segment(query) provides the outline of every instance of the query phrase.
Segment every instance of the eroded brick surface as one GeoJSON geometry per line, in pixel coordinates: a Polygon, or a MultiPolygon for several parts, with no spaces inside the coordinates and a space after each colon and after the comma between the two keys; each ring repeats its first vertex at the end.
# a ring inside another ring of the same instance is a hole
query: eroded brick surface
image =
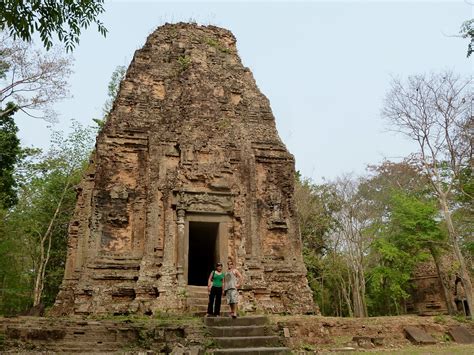
{"type": "Polygon", "coordinates": [[[54,314],[136,313],[151,314],[163,311],[185,311],[187,290],[193,272],[203,264],[208,265],[204,272],[207,276],[213,262],[233,258],[245,279],[241,292],[241,306],[246,312],[307,313],[315,311],[303,261],[294,198],[294,159],[278,136],[268,99],[260,92],[249,69],[243,66],[237,53],[235,37],[228,31],[217,27],[185,24],[166,24],[150,35],[144,47],[135,53],[105,127],[99,135],[90,167],[80,186],[77,206],[69,232],[69,246],[64,282],[53,310],[54,314]],[[194,234],[216,233],[212,258],[202,257],[190,241],[194,234]],[[192,257],[202,258],[196,266],[190,264],[192,257]],[[193,229],[199,223],[205,227],[193,229]]]}

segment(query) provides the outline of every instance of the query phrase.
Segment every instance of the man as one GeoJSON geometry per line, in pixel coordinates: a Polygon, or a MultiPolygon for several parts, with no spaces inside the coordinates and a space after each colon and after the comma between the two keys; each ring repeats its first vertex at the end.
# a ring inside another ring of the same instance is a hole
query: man
{"type": "Polygon", "coordinates": [[[225,273],[224,282],[224,291],[229,305],[231,310],[231,314],[232,318],[237,318],[238,289],[243,283],[243,278],[240,272],[236,269],[235,269],[233,261],[229,260],[227,264],[228,268],[227,272],[225,273]]]}

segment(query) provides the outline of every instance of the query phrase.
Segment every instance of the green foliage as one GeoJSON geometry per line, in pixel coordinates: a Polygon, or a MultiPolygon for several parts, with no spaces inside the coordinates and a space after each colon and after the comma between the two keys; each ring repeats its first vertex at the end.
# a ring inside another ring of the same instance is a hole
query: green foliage
{"type": "Polygon", "coordinates": [[[454,201],[456,208],[452,214],[453,222],[456,226],[462,250],[464,254],[470,261],[474,260],[474,240],[472,231],[474,230],[474,176],[472,167],[469,166],[462,169],[458,177],[458,187],[454,192],[454,201]]]}
{"type": "Polygon", "coordinates": [[[368,273],[368,285],[367,289],[369,314],[374,315],[395,315],[401,314],[400,303],[409,297],[409,291],[411,274],[416,263],[411,254],[401,250],[384,238],[380,238],[373,244],[373,248],[378,255],[378,260],[379,264],[370,269],[368,273]]]}
{"type": "Polygon", "coordinates": [[[154,334],[154,330],[142,329],[138,329],[137,332],[136,345],[140,348],[146,349],[150,349],[153,343],[154,334]]]}
{"type": "Polygon", "coordinates": [[[306,352],[314,352],[316,350],[315,346],[310,344],[304,343],[300,345],[300,349],[306,352]]]}
{"type": "Polygon", "coordinates": [[[87,28],[93,23],[97,24],[97,28],[100,33],[105,36],[107,31],[103,24],[98,20],[98,16],[104,12],[104,0],[76,1],[67,0],[47,1],[35,0],[27,1],[5,0],[0,3],[0,31],[5,29],[16,38],[20,38],[25,41],[30,41],[33,33],[38,32],[45,48],[50,49],[53,44],[53,35],[55,34],[60,41],[65,44],[66,50],[72,51],[79,42],[79,38],[82,30],[87,28]]]}
{"type": "Polygon", "coordinates": [[[0,79],[4,79],[6,78],[6,74],[10,68],[10,64],[6,59],[6,49],[0,49],[0,79]]]}
{"type": "Polygon", "coordinates": [[[189,68],[192,62],[191,57],[187,56],[182,56],[178,57],[177,61],[180,67],[179,71],[182,72],[189,68]]]}
{"type": "Polygon", "coordinates": [[[347,275],[347,269],[342,259],[331,247],[328,240],[330,234],[338,224],[335,214],[340,208],[340,203],[337,199],[333,187],[329,184],[315,184],[308,179],[303,178],[297,172],[295,186],[295,196],[298,217],[303,246],[303,255],[308,274],[307,274],[309,285],[313,292],[315,302],[319,305],[321,312],[325,315],[348,315],[347,309],[340,299],[340,293],[341,279],[347,275]]]}
{"type": "Polygon", "coordinates": [[[463,23],[460,30],[460,35],[461,33],[462,38],[466,38],[470,39],[467,50],[467,57],[471,57],[469,56],[473,53],[474,47],[474,19],[471,19],[464,22],[463,23]]]}
{"type": "Polygon", "coordinates": [[[313,293],[316,304],[318,305],[322,314],[328,316],[350,316],[351,314],[345,299],[343,293],[347,284],[347,280],[349,272],[348,265],[342,254],[333,250],[320,257],[313,256],[312,261],[304,252],[304,259],[308,269],[308,280],[313,293]]]}
{"type": "Polygon", "coordinates": [[[103,109],[104,117],[108,116],[112,108],[113,103],[118,94],[119,88],[120,90],[120,85],[125,76],[127,70],[126,66],[117,66],[112,75],[110,80],[108,84],[108,97],[104,105],[103,109]]]}
{"type": "Polygon", "coordinates": [[[467,316],[461,315],[453,315],[452,318],[457,321],[463,323],[473,322],[472,321],[472,319],[465,317],[467,316]]]}
{"type": "Polygon", "coordinates": [[[389,208],[390,212],[388,219],[384,225],[380,237],[374,241],[372,247],[374,267],[370,268],[368,289],[370,313],[374,315],[393,314],[403,313],[399,306],[409,297],[411,285],[410,281],[414,269],[417,264],[430,259],[430,251],[434,252],[444,245],[445,236],[438,221],[438,210],[436,205],[433,201],[421,199],[403,191],[392,190],[389,208]]]}
{"type": "Polygon", "coordinates": [[[303,244],[303,256],[308,273],[307,277],[315,299],[323,315],[338,316],[351,316],[356,311],[353,305],[354,289],[358,285],[351,279],[355,272],[363,272],[365,276],[365,300],[370,315],[391,315],[405,313],[404,304],[411,294],[413,271],[418,264],[432,259],[442,253],[447,246],[445,228],[440,219],[437,201],[430,190],[429,181],[421,171],[409,161],[398,163],[386,161],[380,165],[370,167],[370,175],[358,184],[353,184],[356,188],[355,194],[351,191],[352,197],[343,193],[335,183],[314,184],[310,181],[297,176],[295,196],[303,244]],[[356,251],[348,249],[347,243],[359,242],[365,258],[359,265],[363,268],[356,271],[350,253],[356,251]],[[345,214],[348,210],[354,219],[360,235],[345,235],[344,226],[349,220],[345,214]]]}
{"type": "Polygon", "coordinates": [[[21,151],[20,146],[20,142],[17,136],[18,129],[13,119],[13,114],[19,109],[12,103],[8,103],[4,111],[0,110],[0,208],[10,208],[17,202],[16,187],[16,182],[14,178],[14,168],[19,158],[21,151]]]}
{"type": "Polygon", "coordinates": [[[223,45],[218,40],[210,38],[205,38],[205,43],[212,47],[216,48],[219,51],[223,53],[231,53],[231,50],[223,45]]]}
{"type": "Polygon", "coordinates": [[[79,181],[88,161],[95,132],[74,122],[73,132],[67,137],[59,133],[54,133],[52,145],[48,153],[42,154],[37,151],[33,151],[21,161],[16,170],[16,177],[19,184],[19,202],[2,218],[3,228],[0,232],[0,262],[5,261],[6,267],[0,269],[0,273],[4,272],[0,281],[0,289],[4,290],[0,295],[0,304],[4,305],[1,313],[15,313],[25,309],[30,305],[33,288],[33,281],[38,272],[41,261],[40,255],[49,251],[49,259],[46,263],[46,268],[42,301],[47,306],[52,305],[62,280],[67,246],[67,230],[76,202],[74,187],[79,181]],[[39,242],[51,223],[51,245],[39,242]]]}
{"type": "Polygon", "coordinates": [[[441,230],[437,220],[438,214],[438,210],[436,202],[432,200],[421,200],[415,196],[410,195],[402,192],[395,192],[392,196],[392,209],[391,222],[389,226],[392,235],[392,239],[397,242],[397,246],[403,249],[412,251],[418,249],[429,247],[435,243],[442,243],[445,237],[441,230]]]}
{"type": "Polygon", "coordinates": [[[100,131],[104,127],[113,106],[113,104],[118,94],[119,88],[120,90],[120,85],[124,78],[126,73],[127,68],[124,66],[117,66],[112,75],[108,85],[107,99],[104,105],[103,110],[103,118],[99,119],[95,118],[93,120],[97,125],[100,131]]]}
{"type": "Polygon", "coordinates": [[[309,251],[313,252],[320,255],[325,247],[325,239],[327,235],[337,223],[334,214],[340,207],[339,201],[335,197],[335,192],[330,184],[324,184],[318,185],[313,183],[308,179],[302,179],[298,174],[296,178],[295,194],[300,230],[304,247],[309,251]]]}
{"type": "Polygon", "coordinates": [[[28,271],[29,262],[28,253],[23,242],[23,238],[18,238],[15,233],[15,227],[8,219],[8,212],[0,209],[0,314],[5,315],[12,315],[28,308],[32,305],[32,274],[28,271]]]}

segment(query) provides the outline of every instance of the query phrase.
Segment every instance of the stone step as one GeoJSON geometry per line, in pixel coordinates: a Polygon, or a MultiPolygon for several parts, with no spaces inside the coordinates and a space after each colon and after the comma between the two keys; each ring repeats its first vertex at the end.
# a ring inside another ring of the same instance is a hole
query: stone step
{"type": "Polygon", "coordinates": [[[189,299],[208,299],[209,297],[209,295],[207,291],[205,292],[187,292],[187,296],[185,296],[189,299]]]}
{"type": "Polygon", "coordinates": [[[268,324],[268,318],[264,316],[246,316],[244,317],[239,317],[235,318],[227,317],[211,317],[205,318],[204,322],[208,326],[249,326],[264,325],[268,324]]]}
{"type": "Polygon", "coordinates": [[[207,286],[198,286],[188,285],[187,288],[188,292],[191,293],[193,292],[198,293],[203,293],[203,292],[207,294],[208,291],[207,286]]]}
{"type": "Polygon", "coordinates": [[[196,313],[202,312],[206,312],[207,314],[207,304],[205,305],[196,305],[188,306],[187,308],[189,312],[193,313],[198,312],[196,313]]]}
{"type": "MultiPolygon", "coordinates": [[[[190,312],[195,316],[200,317],[207,318],[207,307],[206,310],[196,311],[190,312]]],[[[224,308],[221,308],[220,316],[218,317],[229,318],[230,318],[230,313],[231,312],[227,311],[228,307],[225,307],[226,311],[221,310],[224,308]]]]}
{"type": "Polygon", "coordinates": [[[277,336],[241,336],[239,337],[214,337],[214,341],[215,341],[219,348],[238,348],[261,347],[276,347],[280,345],[280,338],[277,336]]]}
{"type": "Polygon", "coordinates": [[[186,302],[187,302],[188,307],[191,306],[203,306],[201,305],[207,306],[209,301],[208,297],[204,298],[190,298],[188,297],[186,302]]]}
{"type": "Polygon", "coordinates": [[[63,341],[59,342],[53,342],[42,344],[41,343],[40,347],[45,350],[50,350],[56,352],[73,352],[86,353],[111,352],[116,351],[118,346],[125,346],[127,343],[119,344],[115,341],[105,342],[89,342],[85,343],[77,341],[76,342],[72,341],[69,342],[63,341]]]}
{"type": "Polygon", "coordinates": [[[218,337],[232,337],[255,336],[264,336],[268,334],[267,327],[263,325],[258,326],[234,326],[212,327],[207,328],[213,336],[218,337]]]}
{"type": "Polygon", "coordinates": [[[234,348],[222,349],[206,350],[209,352],[217,354],[241,354],[256,355],[263,354],[267,355],[280,354],[290,354],[292,353],[290,349],[285,347],[256,347],[254,348],[234,348]]]}

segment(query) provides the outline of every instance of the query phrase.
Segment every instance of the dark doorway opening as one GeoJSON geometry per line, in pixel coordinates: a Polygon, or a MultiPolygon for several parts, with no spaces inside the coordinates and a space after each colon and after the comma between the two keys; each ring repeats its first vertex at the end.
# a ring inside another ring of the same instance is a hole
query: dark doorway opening
{"type": "Polygon", "coordinates": [[[202,222],[189,222],[189,245],[188,268],[188,285],[194,285],[203,286],[207,285],[207,281],[210,273],[213,269],[218,257],[217,245],[218,229],[218,223],[202,222]]]}

